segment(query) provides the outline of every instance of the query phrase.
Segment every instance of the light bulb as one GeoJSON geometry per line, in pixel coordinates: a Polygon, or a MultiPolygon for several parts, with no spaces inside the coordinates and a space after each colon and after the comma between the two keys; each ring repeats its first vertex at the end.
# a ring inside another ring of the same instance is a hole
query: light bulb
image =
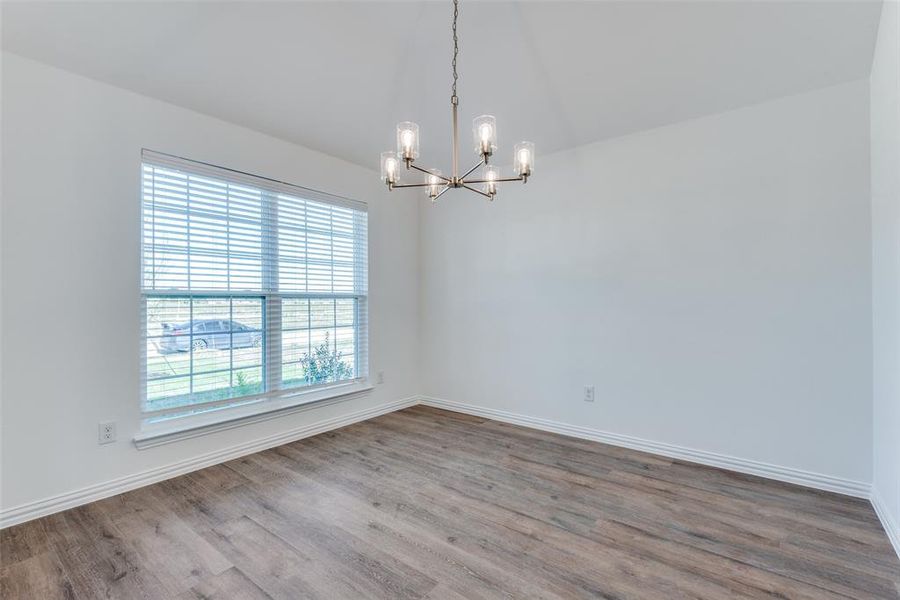
{"type": "Polygon", "coordinates": [[[439,170],[433,169],[426,177],[426,182],[428,185],[426,189],[427,194],[432,200],[436,198],[444,181],[439,170]]]}
{"type": "Polygon", "coordinates": [[[517,175],[527,178],[532,173],[534,166],[534,144],[531,142],[521,142],[516,145],[514,151],[514,165],[517,175]]]}
{"type": "Polygon", "coordinates": [[[398,162],[395,151],[381,152],[381,177],[382,181],[388,184],[392,184],[396,182],[398,162]]]}
{"type": "Polygon", "coordinates": [[[397,156],[401,159],[408,161],[418,158],[419,154],[419,130],[418,125],[412,122],[402,122],[397,125],[397,156]]]}
{"type": "Polygon", "coordinates": [[[528,149],[522,148],[519,152],[519,160],[520,166],[524,168],[527,167],[530,161],[530,153],[528,149]]]}
{"type": "Polygon", "coordinates": [[[489,142],[491,137],[492,129],[489,124],[486,123],[481,125],[480,132],[481,140],[483,144],[489,142]]]}
{"type": "Polygon", "coordinates": [[[496,119],[491,115],[481,115],[473,120],[473,134],[474,146],[476,153],[484,157],[491,156],[497,147],[497,134],[496,119]]]}
{"type": "Polygon", "coordinates": [[[484,179],[486,180],[483,191],[492,196],[496,193],[496,182],[500,177],[500,173],[498,168],[492,165],[487,165],[484,170],[484,179]]]}

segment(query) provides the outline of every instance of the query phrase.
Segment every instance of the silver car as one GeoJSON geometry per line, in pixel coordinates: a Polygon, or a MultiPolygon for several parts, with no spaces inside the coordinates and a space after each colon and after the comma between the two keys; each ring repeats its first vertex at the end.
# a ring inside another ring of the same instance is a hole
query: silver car
{"type": "Polygon", "coordinates": [[[262,340],[262,331],[234,321],[215,319],[203,319],[179,324],[163,323],[163,336],[160,343],[159,349],[161,353],[186,352],[190,350],[243,348],[250,347],[260,347],[262,340]]]}

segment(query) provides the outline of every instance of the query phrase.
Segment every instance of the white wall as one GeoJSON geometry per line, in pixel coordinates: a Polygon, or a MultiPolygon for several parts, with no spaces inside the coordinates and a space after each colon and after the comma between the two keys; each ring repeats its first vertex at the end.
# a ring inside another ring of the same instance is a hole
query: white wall
{"type": "Polygon", "coordinates": [[[871,476],[871,339],[868,81],[858,81],[542,157],[539,152],[535,176],[526,186],[503,187],[493,205],[471,195],[454,194],[435,206],[420,208],[423,393],[430,396],[868,483],[871,476]],[[596,386],[596,402],[584,403],[582,389],[587,383],[596,386]]]}
{"type": "Polygon", "coordinates": [[[870,83],[871,111],[872,254],[873,272],[874,456],[873,473],[873,495],[887,526],[893,528],[893,540],[900,554],[900,11],[897,1],[884,2],[870,83]]]}
{"type": "Polygon", "coordinates": [[[4,53],[2,125],[2,397],[0,507],[9,508],[166,465],[420,392],[433,396],[864,482],[871,482],[872,386],[868,81],[855,82],[584,147],[539,158],[535,178],[525,186],[505,187],[491,206],[463,193],[449,194],[436,206],[386,194],[370,171],[258,133],[4,53]],[[371,371],[385,370],[386,382],[366,398],[139,452],[128,441],[138,428],[139,149],[143,146],[370,201],[371,371]],[[96,425],[111,418],[119,424],[119,443],[97,446],[96,425]],[[596,403],[580,400],[585,384],[596,385],[596,403]]]}
{"type": "Polygon", "coordinates": [[[387,197],[374,172],[243,128],[4,53],[2,80],[2,323],[2,506],[4,510],[121,477],[164,466],[321,420],[416,395],[417,225],[415,204],[387,197]],[[129,441],[139,427],[139,171],[142,146],[234,168],[369,202],[371,349],[372,372],[385,371],[385,383],[365,397],[303,413],[138,452],[129,441]],[[106,420],[117,420],[119,442],[108,446],[97,445],[97,423],[106,420]]]}

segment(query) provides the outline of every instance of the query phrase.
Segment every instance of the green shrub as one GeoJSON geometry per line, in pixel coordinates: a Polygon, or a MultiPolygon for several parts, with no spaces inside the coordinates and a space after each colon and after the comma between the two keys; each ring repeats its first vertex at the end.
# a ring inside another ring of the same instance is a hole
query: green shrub
{"type": "Polygon", "coordinates": [[[255,384],[248,381],[244,371],[237,371],[235,374],[234,394],[238,396],[249,395],[254,392],[255,384]]]}
{"type": "Polygon", "coordinates": [[[344,380],[353,378],[353,368],[349,363],[343,360],[342,352],[330,352],[329,332],[326,331],[325,340],[315,348],[312,355],[305,353],[302,362],[305,378],[311,383],[315,383],[344,380]]]}

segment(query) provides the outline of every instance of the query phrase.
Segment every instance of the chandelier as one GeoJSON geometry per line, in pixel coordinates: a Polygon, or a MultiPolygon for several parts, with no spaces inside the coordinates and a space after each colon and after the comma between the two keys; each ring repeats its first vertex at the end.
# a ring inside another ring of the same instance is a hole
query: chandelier
{"type": "Polygon", "coordinates": [[[381,177],[391,191],[398,188],[424,188],[428,197],[434,202],[451,188],[464,188],[493,200],[497,191],[497,184],[502,182],[519,181],[526,183],[533,170],[534,162],[534,143],[525,141],[515,144],[513,165],[516,177],[502,177],[499,168],[488,163],[497,148],[497,130],[495,116],[483,115],[473,119],[474,150],[481,160],[463,174],[458,174],[459,155],[457,74],[458,39],[457,32],[458,0],[453,0],[452,38],[453,42],[451,110],[452,114],[452,173],[445,176],[440,170],[420,167],[414,162],[419,158],[419,128],[416,123],[405,121],[397,125],[397,150],[381,153],[381,177]],[[407,169],[424,173],[424,181],[420,183],[400,183],[399,176],[401,160],[407,169]],[[481,174],[472,175],[483,167],[481,174]]]}

